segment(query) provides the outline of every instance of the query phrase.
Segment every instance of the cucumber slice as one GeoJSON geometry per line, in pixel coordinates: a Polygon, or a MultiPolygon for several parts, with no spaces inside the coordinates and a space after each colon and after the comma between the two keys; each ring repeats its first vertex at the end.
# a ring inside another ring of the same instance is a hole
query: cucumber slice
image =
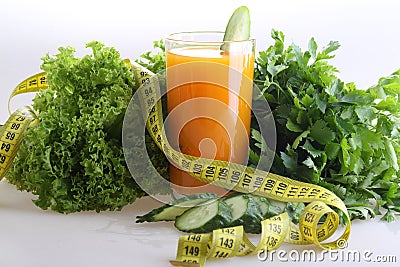
{"type": "Polygon", "coordinates": [[[243,225],[245,231],[249,233],[260,233],[261,229],[261,222],[263,219],[261,208],[251,195],[247,194],[241,194],[237,195],[234,195],[227,198],[224,201],[227,205],[231,207],[232,211],[232,220],[228,226],[234,226],[243,225]]]}
{"type": "Polygon", "coordinates": [[[260,206],[261,214],[264,220],[265,219],[267,218],[270,204],[268,200],[264,197],[260,197],[255,195],[252,195],[252,197],[256,203],[260,206]]]}
{"type": "MultiPolygon", "coordinates": [[[[226,41],[237,41],[248,40],[250,37],[250,14],[249,9],[245,6],[241,6],[234,11],[229,20],[226,28],[223,40],[226,41]]],[[[226,43],[221,46],[221,50],[226,51],[229,49],[228,43],[226,43]]]]}
{"type": "Polygon", "coordinates": [[[262,213],[263,219],[266,219],[275,216],[279,214],[284,210],[285,204],[286,203],[271,200],[267,199],[267,198],[255,195],[251,195],[254,199],[259,205],[262,213]]]}
{"type": "Polygon", "coordinates": [[[175,218],[183,213],[187,210],[199,204],[209,200],[218,198],[217,194],[211,193],[198,193],[200,194],[195,194],[183,197],[169,203],[165,205],[155,209],[146,214],[141,216],[137,216],[137,223],[148,222],[167,221],[171,221],[175,220],[175,218]]]}
{"type": "Polygon", "coordinates": [[[284,202],[268,199],[268,200],[270,204],[268,212],[268,218],[281,214],[285,210],[286,202],[284,202]]]}
{"type": "Polygon", "coordinates": [[[286,211],[288,214],[290,218],[293,223],[298,224],[300,218],[303,211],[305,207],[305,204],[301,202],[296,203],[292,202],[288,202],[286,205],[286,211]]]}
{"type": "Polygon", "coordinates": [[[287,203],[285,202],[275,200],[271,199],[269,199],[269,201],[271,204],[272,205],[281,211],[280,212],[280,213],[286,209],[287,203]]]}
{"type": "Polygon", "coordinates": [[[176,218],[175,223],[175,227],[179,230],[184,232],[199,233],[205,233],[210,232],[215,229],[226,227],[232,219],[231,210],[229,206],[223,201],[219,199],[211,200],[206,202],[192,208],[186,211],[181,215],[176,218]]]}

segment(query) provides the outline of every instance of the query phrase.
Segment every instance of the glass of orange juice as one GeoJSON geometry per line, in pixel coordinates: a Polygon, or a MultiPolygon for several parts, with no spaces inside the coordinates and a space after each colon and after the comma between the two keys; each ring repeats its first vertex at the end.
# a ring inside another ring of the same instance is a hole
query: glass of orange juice
{"type": "MultiPolygon", "coordinates": [[[[247,164],[248,155],[249,133],[250,128],[255,45],[255,39],[223,42],[224,32],[183,32],[170,35],[165,41],[166,49],[166,60],[167,68],[166,72],[168,116],[165,122],[169,142],[173,148],[183,153],[194,156],[242,164],[247,164]]],[[[171,163],[170,168],[170,180],[173,188],[178,192],[184,194],[191,194],[201,192],[212,192],[222,195],[228,190],[209,184],[205,184],[171,163]]]]}

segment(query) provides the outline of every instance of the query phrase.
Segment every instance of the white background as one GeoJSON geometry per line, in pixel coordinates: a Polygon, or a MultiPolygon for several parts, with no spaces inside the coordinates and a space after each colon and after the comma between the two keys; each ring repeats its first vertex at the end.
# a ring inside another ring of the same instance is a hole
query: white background
{"type": "MultiPolygon", "coordinates": [[[[284,32],[288,43],[295,42],[305,49],[310,37],[315,37],[318,44],[323,47],[331,40],[337,40],[342,45],[332,63],[340,70],[340,77],[347,82],[354,81],[361,88],[366,88],[374,84],[379,77],[389,74],[400,68],[399,30],[400,18],[398,13],[400,2],[395,0],[347,0],[321,1],[316,0],[242,1],[235,0],[227,1],[210,0],[188,1],[168,0],[164,1],[144,0],[140,1],[132,0],[93,1],[75,0],[62,1],[40,0],[32,1],[24,0],[2,1],[0,8],[0,124],[7,119],[6,105],[9,93],[22,80],[40,71],[41,58],[47,53],[55,54],[59,46],[74,46],[80,56],[88,52],[84,47],[87,42],[97,39],[107,45],[114,46],[121,52],[121,56],[133,59],[142,53],[151,49],[154,41],[165,37],[172,32],[199,30],[223,30],[230,15],[235,8],[245,4],[250,8],[252,20],[252,36],[257,39],[257,50],[265,50],[272,42],[270,35],[271,29],[275,28],[284,32]]],[[[30,102],[24,97],[17,97],[12,103],[13,109],[30,102]]]]}
{"type": "MultiPolygon", "coordinates": [[[[320,47],[332,40],[340,41],[341,47],[332,62],[340,71],[339,76],[346,82],[354,81],[361,89],[375,84],[379,77],[387,75],[400,68],[400,1],[341,0],[329,1],[316,0],[240,1],[222,1],[212,0],[184,1],[170,0],[162,1],[144,0],[140,1],[104,0],[91,1],[77,0],[60,1],[40,0],[8,1],[2,0],[0,7],[0,125],[8,118],[7,104],[8,96],[16,85],[25,78],[40,71],[41,58],[47,53],[55,54],[59,46],[74,46],[79,56],[86,54],[85,44],[93,40],[98,40],[119,50],[123,58],[135,59],[142,53],[152,49],[153,41],[163,38],[172,32],[200,30],[223,30],[232,11],[240,5],[248,5],[252,20],[252,37],[257,38],[257,50],[265,50],[272,42],[270,35],[272,27],[285,33],[287,43],[295,42],[305,49],[310,38],[314,36],[320,47]]],[[[134,224],[134,217],[159,205],[155,202],[144,199],[121,212],[96,214],[86,213],[62,215],[41,211],[30,202],[31,194],[18,192],[3,180],[0,184],[0,266],[168,266],[167,260],[174,258],[178,233],[171,224],[140,225],[134,224]]],[[[349,249],[372,250],[375,255],[396,255],[399,263],[400,228],[398,223],[386,224],[376,220],[369,222],[354,222],[349,249]]],[[[207,266],[222,266],[228,264],[267,266],[271,262],[261,262],[254,258],[229,259],[225,262],[212,262],[207,266]]],[[[31,96],[18,96],[11,103],[13,109],[30,103],[31,96]]],[[[328,260],[318,265],[339,264],[328,260]]],[[[396,264],[377,265],[370,262],[369,266],[395,266],[396,264]]],[[[293,263],[275,263],[277,265],[288,266],[293,263]]]]}

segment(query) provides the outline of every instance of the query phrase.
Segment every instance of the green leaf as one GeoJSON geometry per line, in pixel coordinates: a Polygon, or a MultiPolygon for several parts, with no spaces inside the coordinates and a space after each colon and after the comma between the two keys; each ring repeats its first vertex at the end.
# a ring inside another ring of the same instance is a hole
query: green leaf
{"type": "Polygon", "coordinates": [[[397,194],[399,186],[398,184],[393,184],[395,183],[391,184],[386,194],[387,200],[389,199],[393,199],[397,197],[397,194]]]}
{"type": "Polygon", "coordinates": [[[326,122],[322,120],[318,120],[311,127],[309,136],[319,143],[323,145],[327,144],[335,138],[335,133],[328,127],[327,122],[326,122]]]}
{"type": "Polygon", "coordinates": [[[285,35],[284,36],[283,32],[273,29],[271,31],[271,36],[275,41],[279,41],[283,43],[284,43],[285,35]]]}
{"type": "Polygon", "coordinates": [[[381,78],[378,83],[380,87],[384,90],[386,94],[394,96],[400,93],[400,75],[395,73],[396,74],[390,75],[391,76],[381,78]]]}
{"type": "Polygon", "coordinates": [[[303,139],[307,137],[310,132],[310,131],[307,130],[307,131],[302,132],[294,141],[292,145],[293,150],[294,149],[297,149],[298,146],[303,139]]]}
{"type": "Polygon", "coordinates": [[[256,141],[259,143],[262,143],[264,141],[262,135],[261,137],[261,133],[257,130],[255,129],[251,129],[251,137],[256,141]]]}
{"type": "Polygon", "coordinates": [[[260,156],[255,152],[251,149],[249,147],[249,159],[250,163],[254,164],[255,165],[259,162],[260,158],[260,156]]]}
{"type": "Polygon", "coordinates": [[[394,168],[394,170],[399,171],[398,159],[392,143],[389,139],[386,139],[384,143],[385,145],[385,151],[386,159],[390,166],[394,168]]]}
{"type": "Polygon", "coordinates": [[[340,101],[342,105],[351,104],[362,105],[367,106],[371,105],[371,99],[369,95],[367,95],[364,91],[356,90],[358,91],[353,90],[355,91],[347,92],[345,94],[341,94],[337,97],[339,101],[340,101]]]}
{"type": "Polygon", "coordinates": [[[346,138],[342,138],[341,143],[340,141],[341,149],[341,164],[342,164],[341,168],[339,172],[342,174],[346,174],[348,172],[348,168],[350,163],[350,157],[349,152],[350,146],[349,146],[346,138]]]}
{"type": "MultiPolygon", "coordinates": [[[[382,178],[381,177],[381,181],[387,185],[387,186],[383,188],[389,188],[391,184],[391,181],[398,177],[396,172],[393,167],[388,167],[388,168],[385,172],[382,178]]],[[[385,162],[387,162],[386,160],[385,162]]]]}
{"type": "Polygon", "coordinates": [[[322,49],[323,50],[319,53],[318,54],[317,58],[318,60],[325,59],[329,59],[335,57],[329,54],[338,49],[340,46],[339,42],[335,41],[330,41],[328,45],[322,49]]]}
{"type": "Polygon", "coordinates": [[[301,163],[305,164],[304,165],[311,169],[312,169],[316,172],[318,172],[318,169],[314,163],[314,161],[309,157],[301,163]]]}
{"type": "MultiPolygon", "coordinates": [[[[286,119],[288,117],[291,115],[291,106],[286,104],[285,104],[278,106],[274,111],[274,116],[275,118],[286,119]]],[[[286,124],[286,120],[285,120],[285,124],[286,124]]]]}
{"type": "Polygon", "coordinates": [[[313,147],[311,143],[310,144],[309,140],[306,140],[304,145],[301,147],[305,150],[314,158],[316,158],[324,154],[326,152],[317,149],[313,147]]]}
{"type": "Polygon", "coordinates": [[[397,220],[397,218],[395,214],[389,209],[388,209],[384,216],[380,219],[383,221],[389,222],[393,222],[397,220]]]}
{"type": "Polygon", "coordinates": [[[300,47],[293,43],[291,46],[298,62],[299,62],[300,66],[305,69],[307,67],[307,63],[304,58],[302,53],[300,47]]]}
{"type": "Polygon", "coordinates": [[[364,220],[375,217],[375,213],[373,209],[369,207],[360,207],[356,206],[354,207],[349,207],[348,209],[349,213],[352,218],[353,219],[357,219],[364,220]]]}
{"type": "Polygon", "coordinates": [[[335,79],[333,83],[332,83],[328,86],[325,88],[325,92],[329,95],[333,97],[337,98],[342,91],[343,87],[343,81],[342,83],[339,79],[335,79]]]}
{"type": "Polygon", "coordinates": [[[361,122],[370,124],[372,121],[372,120],[376,118],[376,114],[371,106],[362,106],[360,107],[355,108],[355,111],[361,122]]]}
{"type": "Polygon", "coordinates": [[[289,130],[293,132],[303,132],[303,130],[300,126],[295,123],[289,118],[287,119],[286,128],[289,130]]]}
{"type": "Polygon", "coordinates": [[[300,98],[295,97],[294,96],[293,102],[296,108],[300,110],[304,110],[304,111],[306,110],[305,106],[304,108],[299,99],[300,98]]]}
{"type": "Polygon", "coordinates": [[[383,149],[385,146],[384,142],[386,141],[384,140],[383,140],[381,135],[370,130],[365,128],[365,127],[358,126],[357,128],[356,126],[356,133],[355,137],[362,141],[363,146],[363,150],[373,152],[374,150],[383,149]]]}
{"type": "Polygon", "coordinates": [[[328,143],[325,147],[325,151],[329,160],[335,160],[341,148],[341,145],[337,143],[331,142],[332,143],[328,143]]]}
{"type": "Polygon", "coordinates": [[[354,82],[349,82],[351,83],[346,83],[345,85],[346,91],[350,92],[356,90],[357,90],[356,85],[354,82]]]}
{"type": "MultiPolygon", "coordinates": [[[[349,119],[343,119],[343,118],[339,116],[335,116],[333,117],[334,121],[335,125],[336,125],[338,130],[343,134],[346,135],[354,133],[354,126],[349,120],[349,119]]],[[[342,115],[344,115],[343,113],[342,115]]],[[[351,119],[353,118],[349,118],[351,119]]]]}
{"type": "Polygon", "coordinates": [[[375,201],[376,199],[378,204],[379,200],[381,200],[381,196],[375,192],[371,190],[364,188],[364,186],[363,185],[359,186],[362,187],[364,190],[366,192],[372,196],[374,199],[375,197],[375,201]]]}
{"type": "Polygon", "coordinates": [[[296,118],[296,122],[297,124],[302,126],[302,128],[307,126],[308,128],[309,120],[309,115],[306,110],[298,110],[298,113],[296,118]]]}
{"type": "MultiPolygon", "coordinates": [[[[384,172],[388,170],[389,166],[386,160],[378,160],[380,161],[376,161],[375,164],[374,164],[369,167],[371,176],[372,175],[379,176],[384,172]]],[[[393,172],[395,171],[391,168],[393,171],[393,172]]],[[[368,185],[369,187],[369,184],[368,185]]]]}
{"type": "Polygon", "coordinates": [[[297,168],[297,158],[295,157],[290,156],[284,152],[281,152],[281,157],[284,165],[287,169],[291,171],[295,171],[297,168]]]}
{"type": "Polygon", "coordinates": [[[276,65],[274,64],[276,63],[271,61],[267,66],[267,71],[270,73],[272,77],[276,76],[278,74],[288,68],[288,66],[282,65],[276,65]]]}
{"type": "Polygon", "coordinates": [[[359,175],[364,167],[364,163],[361,157],[361,149],[359,148],[354,151],[355,152],[349,153],[350,156],[349,169],[355,173],[355,174],[359,175]]]}
{"type": "Polygon", "coordinates": [[[318,94],[315,99],[316,101],[317,106],[319,110],[323,113],[325,113],[327,105],[326,101],[323,98],[322,94],[318,94]]]}
{"type": "Polygon", "coordinates": [[[314,99],[307,94],[308,95],[305,95],[302,99],[302,101],[301,101],[306,108],[308,108],[313,104],[314,100],[314,99]]]}
{"type": "Polygon", "coordinates": [[[314,38],[311,38],[308,44],[308,48],[313,59],[316,59],[317,57],[317,47],[318,49],[317,43],[316,43],[314,38]]]}
{"type": "Polygon", "coordinates": [[[397,99],[397,97],[392,97],[388,96],[390,97],[386,97],[386,99],[381,101],[374,107],[378,109],[378,110],[387,111],[391,112],[396,114],[400,112],[400,104],[397,99]]]}

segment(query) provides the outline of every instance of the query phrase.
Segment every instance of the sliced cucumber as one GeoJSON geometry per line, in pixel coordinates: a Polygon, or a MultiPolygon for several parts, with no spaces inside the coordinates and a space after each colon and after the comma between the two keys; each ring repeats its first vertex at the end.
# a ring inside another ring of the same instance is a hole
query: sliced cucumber
{"type": "Polygon", "coordinates": [[[204,203],[202,203],[186,211],[181,215],[176,218],[175,223],[175,227],[179,230],[184,232],[199,233],[205,233],[210,232],[215,229],[226,227],[232,219],[231,209],[225,202],[219,199],[211,200],[204,203]]]}
{"type": "Polygon", "coordinates": [[[266,219],[269,214],[268,213],[270,204],[268,200],[264,197],[256,196],[257,195],[252,195],[252,197],[257,204],[259,205],[263,219],[266,219]]]}
{"type": "MultiPolygon", "coordinates": [[[[237,41],[248,40],[250,37],[250,14],[249,9],[245,6],[241,6],[234,11],[229,20],[226,28],[223,40],[226,41],[237,41]]],[[[226,51],[230,48],[227,42],[221,46],[221,50],[226,51]]]]}
{"type": "Polygon", "coordinates": [[[243,225],[245,231],[249,233],[259,233],[261,230],[261,222],[263,218],[261,209],[259,205],[250,194],[240,194],[236,195],[230,196],[223,201],[232,209],[232,220],[228,226],[234,226],[243,225]]]}
{"type": "Polygon", "coordinates": [[[286,203],[267,199],[267,198],[255,195],[251,195],[254,199],[259,205],[262,213],[263,219],[266,219],[275,216],[279,214],[284,210],[285,204],[286,203]]]}
{"type": "Polygon", "coordinates": [[[279,214],[280,213],[286,209],[287,203],[288,202],[276,201],[278,200],[269,199],[269,203],[270,202],[272,206],[277,207],[275,208],[280,210],[279,214]]]}
{"type": "Polygon", "coordinates": [[[286,206],[286,202],[276,201],[277,200],[268,199],[268,200],[270,204],[268,212],[269,213],[268,218],[271,217],[275,216],[284,212],[286,206]]]}
{"type": "Polygon", "coordinates": [[[137,216],[137,220],[136,222],[140,223],[145,222],[168,221],[173,221],[178,216],[185,212],[187,210],[199,204],[209,200],[218,198],[217,194],[211,193],[201,193],[187,196],[180,198],[165,205],[155,209],[146,214],[141,216],[137,216]]]}
{"type": "Polygon", "coordinates": [[[293,223],[298,224],[300,218],[303,211],[305,207],[305,204],[301,202],[296,203],[294,202],[288,202],[286,205],[286,211],[288,214],[290,218],[293,223]]]}

